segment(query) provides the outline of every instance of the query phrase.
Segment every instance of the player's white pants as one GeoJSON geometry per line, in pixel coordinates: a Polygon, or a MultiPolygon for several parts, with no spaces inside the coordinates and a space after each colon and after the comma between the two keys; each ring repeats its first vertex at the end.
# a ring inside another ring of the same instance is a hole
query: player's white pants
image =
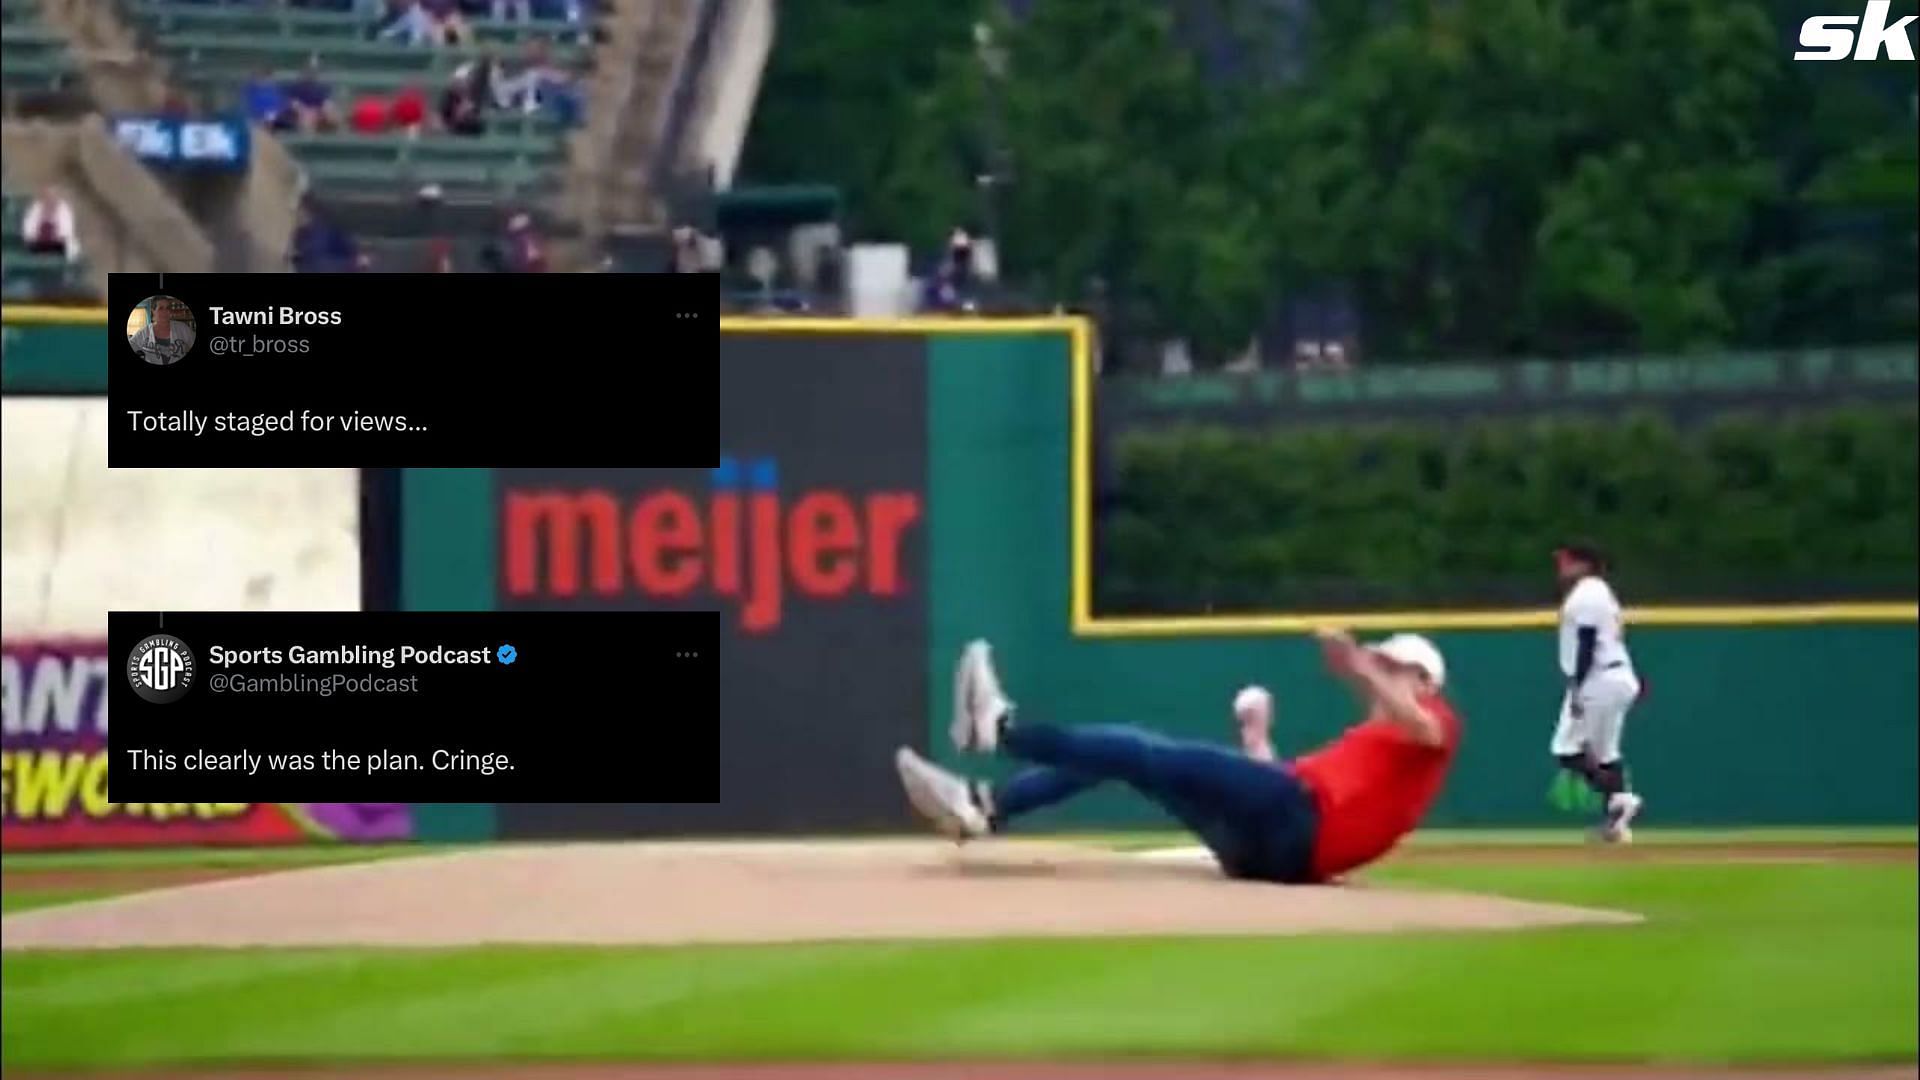
{"type": "Polygon", "coordinates": [[[1591,673],[1579,689],[1581,716],[1573,715],[1571,694],[1564,700],[1551,744],[1551,752],[1557,757],[1587,753],[1599,764],[1610,764],[1620,759],[1622,732],[1626,715],[1640,693],[1641,683],[1629,667],[1618,667],[1591,673]]]}

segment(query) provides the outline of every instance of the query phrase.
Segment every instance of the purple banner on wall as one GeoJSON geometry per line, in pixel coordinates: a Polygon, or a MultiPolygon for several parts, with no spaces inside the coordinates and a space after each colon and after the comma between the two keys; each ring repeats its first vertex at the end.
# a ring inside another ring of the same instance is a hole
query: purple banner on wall
{"type": "Polygon", "coordinates": [[[0,649],[0,848],[9,851],[101,847],[299,844],[313,842],[377,842],[410,839],[414,831],[412,805],[400,803],[112,803],[107,790],[108,737],[107,680],[119,674],[104,641],[6,642],[0,649]]]}

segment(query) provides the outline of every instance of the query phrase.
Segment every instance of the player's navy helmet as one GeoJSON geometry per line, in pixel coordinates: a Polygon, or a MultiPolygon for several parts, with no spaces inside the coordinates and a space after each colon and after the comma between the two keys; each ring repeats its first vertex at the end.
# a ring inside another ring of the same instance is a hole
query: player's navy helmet
{"type": "Polygon", "coordinates": [[[1556,554],[1582,562],[1597,572],[1604,572],[1608,567],[1608,559],[1603,549],[1595,543],[1584,540],[1574,540],[1559,545],[1555,550],[1556,554]]]}

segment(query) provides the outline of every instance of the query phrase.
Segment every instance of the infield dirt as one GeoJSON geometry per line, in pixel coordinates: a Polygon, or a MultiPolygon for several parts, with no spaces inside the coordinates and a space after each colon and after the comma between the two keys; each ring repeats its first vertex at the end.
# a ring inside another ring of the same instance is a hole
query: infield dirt
{"type": "Polygon", "coordinates": [[[6,949],[171,946],[451,946],[481,944],[674,944],[1075,935],[1303,934],[1330,931],[1485,930],[1637,921],[1633,914],[1527,902],[1467,893],[1366,887],[1282,887],[1228,881],[1198,860],[1160,861],[1061,843],[1000,841],[961,848],[926,840],[802,843],[623,843],[491,848],[232,878],[20,913],[5,918],[6,949]]]}

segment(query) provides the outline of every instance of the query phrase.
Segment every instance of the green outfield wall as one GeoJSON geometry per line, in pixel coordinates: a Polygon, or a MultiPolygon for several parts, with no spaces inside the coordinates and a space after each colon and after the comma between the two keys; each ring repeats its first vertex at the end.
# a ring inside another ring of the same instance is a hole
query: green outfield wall
{"type": "MultiPolygon", "coordinates": [[[[723,319],[720,469],[405,470],[395,486],[391,550],[372,542],[365,558],[392,567],[393,603],[418,609],[719,607],[723,612],[723,802],[710,808],[581,803],[501,807],[493,824],[505,838],[912,829],[887,757],[904,740],[945,757],[951,659],[971,636],[994,640],[1016,701],[1031,714],[1066,721],[1135,722],[1186,735],[1229,741],[1228,701],[1239,686],[1260,681],[1278,696],[1277,743],[1291,753],[1323,740],[1355,717],[1355,705],[1320,670],[1305,630],[1331,620],[1370,634],[1397,627],[1429,631],[1448,653],[1468,736],[1435,824],[1502,826],[1550,824],[1548,743],[1560,696],[1545,579],[1538,610],[1180,613],[1170,617],[1103,617],[1094,610],[1093,502],[1100,487],[1089,329],[1074,319],[854,321],[723,319]],[[722,540],[769,554],[770,583],[661,583],[627,567],[628,522],[663,496],[714,508],[728,491],[769,500],[768,532],[740,531],[713,510],[690,560],[722,540]],[[598,559],[611,568],[603,581],[581,574],[598,559]]],[[[1629,757],[1657,825],[1912,823],[1916,798],[1915,605],[1883,596],[1872,602],[1763,607],[1633,607],[1631,641],[1652,693],[1628,722],[1629,757]]],[[[1102,791],[1057,812],[1041,826],[1102,829],[1163,823],[1125,791],[1102,791]]],[[[623,722],[613,713],[553,729],[591,754],[598,725],[623,722]]]]}
{"type": "MultiPolygon", "coordinates": [[[[1231,739],[1228,703],[1236,688],[1258,680],[1273,689],[1279,702],[1275,741],[1286,754],[1334,734],[1356,711],[1345,691],[1323,675],[1301,625],[1239,629],[1233,620],[1192,619],[1188,625],[1097,619],[1073,606],[1075,560],[1074,358],[1071,332],[940,334],[930,337],[930,719],[944,722],[950,659],[964,640],[975,635],[994,639],[1010,691],[1025,711],[1065,721],[1132,721],[1197,737],[1231,739]]],[[[1898,604],[1855,611],[1831,608],[1664,611],[1657,625],[1635,625],[1631,644],[1652,692],[1628,720],[1630,763],[1658,821],[1671,824],[1902,823],[1914,821],[1916,794],[1916,632],[1898,604]],[[1687,625],[1689,615],[1724,625],[1687,625]]],[[[1544,612],[1453,621],[1528,625],[1447,628],[1449,613],[1416,613],[1398,622],[1439,625],[1428,630],[1449,656],[1455,696],[1468,721],[1460,764],[1434,817],[1437,825],[1521,825],[1553,822],[1544,796],[1552,773],[1547,747],[1559,699],[1553,635],[1544,612]]],[[[1156,821],[1123,792],[1103,792],[1056,814],[1052,823],[1079,828],[1156,821]]],[[[1348,622],[1385,628],[1396,616],[1376,612],[1348,622]]],[[[1083,472],[1079,495],[1091,496],[1092,477],[1083,472]]]]}
{"type": "Polygon", "coordinates": [[[8,304],[0,321],[0,391],[10,394],[102,395],[106,393],[106,312],[100,308],[65,308],[8,304]]]}

